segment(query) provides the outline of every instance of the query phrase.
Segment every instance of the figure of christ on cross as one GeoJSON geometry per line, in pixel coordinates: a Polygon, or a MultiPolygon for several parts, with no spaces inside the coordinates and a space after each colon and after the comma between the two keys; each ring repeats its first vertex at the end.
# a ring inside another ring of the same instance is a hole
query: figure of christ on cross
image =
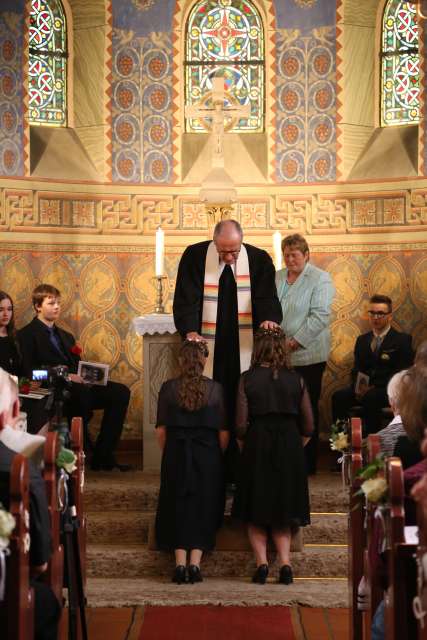
{"type": "Polygon", "coordinates": [[[212,106],[206,106],[203,100],[196,104],[186,106],[185,111],[186,117],[208,121],[211,120],[212,162],[212,166],[224,168],[224,148],[223,144],[225,131],[224,122],[226,118],[232,118],[233,120],[250,115],[250,105],[231,106],[225,103],[226,94],[232,95],[224,89],[224,78],[220,77],[213,77],[212,82],[212,106]]]}

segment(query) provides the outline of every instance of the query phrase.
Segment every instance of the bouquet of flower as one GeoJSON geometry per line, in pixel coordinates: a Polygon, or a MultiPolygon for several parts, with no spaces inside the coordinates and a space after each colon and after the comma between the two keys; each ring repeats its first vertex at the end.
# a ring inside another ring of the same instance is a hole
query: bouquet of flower
{"type": "Polygon", "coordinates": [[[21,377],[18,382],[19,392],[23,394],[28,394],[30,391],[30,381],[29,379],[25,377],[21,377]]]}
{"type": "Polygon", "coordinates": [[[346,452],[350,446],[349,435],[349,430],[348,421],[338,419],[331,427],[331,436],[329,440],[331,449],[335,451],[342,452],[346,452]]]}
{"type": "Polygon", "coordinates": [[[58,455],[56,460],[56,464],[58,468],[63,468],[69,475],[77,468],[76,464],[77,458],[73,451],[64,447],[60,451],[58,455]]]}
{"type": "Polygon", "coordinates": [[[0,551],[7,549],[9,545],[9,540],[12,533],[14,529],[16,524],[15,519],[9,512],[5,510],[0,503],[0,551]]]}
{"type": "Polygon", "coordinates": [[[359,490],[356,495],[364,495],[369,502],[376,504],[380,504],[384,503],[387,497],[388,486],[385,477],[385,458],[381,453],[375,460],[364,467],[358,472],[358,475],[363,481],[359,490]]]}

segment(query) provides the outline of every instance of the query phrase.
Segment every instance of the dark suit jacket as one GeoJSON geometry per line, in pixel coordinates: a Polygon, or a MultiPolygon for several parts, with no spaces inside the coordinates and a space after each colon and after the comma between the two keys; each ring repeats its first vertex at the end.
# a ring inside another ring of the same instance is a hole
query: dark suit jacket
{"type": "Polygon", "coordinates": [[[48,367],[67,364],[71,373],[76,373],[80,357],[72,353],[71,349],[75,344],[75,340],[72,334],[56,326],[57,331],[62,347],[63,355],[52,345],[46,325],[35,317],[31,322],[21,329],[17,334],[17,338],[20,346],[22,357],[22,365],[23,375],[31,379],[33,370],[48,367]]]}
{"type": "MultiPolygon", "coordinates": [[[[29,481],[30,499],[29,503],[30,511],[30,534],[31,538],[30,555],[30,564],[34,566],[38,566],[43,564],[48,561],[51,555],[50,519],[48,509],[45,484],[39,471],[29,459],[29,481]]],[[[11,466],[16,453],[0,442],[0,472],[5,472],[10,473],[11,466]]],[[[9,506],[9,495],[0,495],[0,501],[7,509],[9,506]]]]}
{"type": "Polygon", "coordinates": [[[373,339],[373,332],[371,331],[358,337],[356,341],[355,349],[354,353],[355,359],[353,371],[353,378],[355,382],[357,372],[361,371],[370,377],[370,384],[376,387],[386,387],[391,377],[396,373],[411,366],[413,362],[412,337],[408,334],[399,332],[391,327],[384,339],[377,355],[372,352],[371,344],[373,339]]]}
{"type": "MultiPolygon", "coordinates": [[[[187,247],[181,258],[178,269],[173,306],[173,312],[175,325],[179,333],[183,336],[192,331],[201,332],[205,268],[206,256],[210,241],[205,241],[187,247]]],[[[254,330],[265,320],[270,320],[280,324],[282,317],[282,310],[277,295],[275,280],[275,270],[270,256],[263,250],[245,243],[244,245],[248,254],[251,288],[252,310],[252,318],[254,330]]]]}

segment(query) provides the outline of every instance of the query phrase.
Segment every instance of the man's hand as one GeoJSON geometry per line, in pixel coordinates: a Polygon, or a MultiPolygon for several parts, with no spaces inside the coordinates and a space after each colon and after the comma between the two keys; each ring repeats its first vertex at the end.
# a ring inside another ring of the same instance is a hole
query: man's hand
{"type": "Polygon", "coordinates": [[[276,323],[277,322],[266,320],[260,324],[261,329],[262,328],[268,330],[270,329],[271,330],[281,326],[276,323]]]}
{"type": "Polygon", "coordinates": [[[292,352],[297,350],[302,347],[301,346],[294,338],[288,338],[290,339],[286,339],[285,343],[288,350],[292,352]]]}
{"type": "Polygon", "coordinates": [[[83,384],[84,382],[83,378],[77,374],[71,373],[68,377],[72,382],[77,383],[83,384]]]}
{"type": "Polygon", "coordinates": [[[30,572],[32,576],[33,577],[37,577],[47,571],[48,565],[48,563],[44,563],[41,565],[32,565],[30,568],[30,572]]]}
{"type": "Polygon", "coordinates": [[[199,334],[197,332],[193,331],[186,334],[186,339],[192,341],[205,341],[203,337],[199,334]]]}
{"type": "Polygon", "coordinates": [[[359,391],[357,395],[356,393],[356,399],[358,399],[358,400],[364,397],[365,394],[372,389],[374,389],[374,387],[372,384],[371,386],[365,385],[359,385],[359,391]]]}

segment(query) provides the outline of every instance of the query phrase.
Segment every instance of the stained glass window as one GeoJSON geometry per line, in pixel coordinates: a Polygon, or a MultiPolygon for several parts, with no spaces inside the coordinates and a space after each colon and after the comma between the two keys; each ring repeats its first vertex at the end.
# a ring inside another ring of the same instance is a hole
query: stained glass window
{"type": "Polygon", "coordinates": [[[67,122],[66,113],[67,106],[66,99],[67,81],[67,49],[66,22],[64,10],[60,0],[32,0],[31,4],[29,38],[29,116],[31,124],[65,126],[67,122]]]}
{"type": "Polygon", "coordinates": [[[420,114],[420,104],[419,100],[420,92],[417,13],[415,4],[396,0],[389,0],[385,7],[383,17],[381,67],[381,86],[382,103],[381,116],[382,126],[418,123],[420,114]]]}
{"type": "MultiPolygon", "coordinates": [[[[188,19],[186,37],[185,81],[186,85],[186,105],[202,102],[205,108],[211,108],[210,93],[212,89],[212,77],[217,76],[223,77],[226,91],[225,105],[235,106],[244,105],[250,107],[250,115],[229,122],[228,130],[248,132],[264,131],[264,37],[261,19],[257,10],[249,0],[199,0],[192,9],[188,19]]],[[[204,131],[206,126],[202,119],[186,118],[186,130],[192,132],[204,131]]]]}

